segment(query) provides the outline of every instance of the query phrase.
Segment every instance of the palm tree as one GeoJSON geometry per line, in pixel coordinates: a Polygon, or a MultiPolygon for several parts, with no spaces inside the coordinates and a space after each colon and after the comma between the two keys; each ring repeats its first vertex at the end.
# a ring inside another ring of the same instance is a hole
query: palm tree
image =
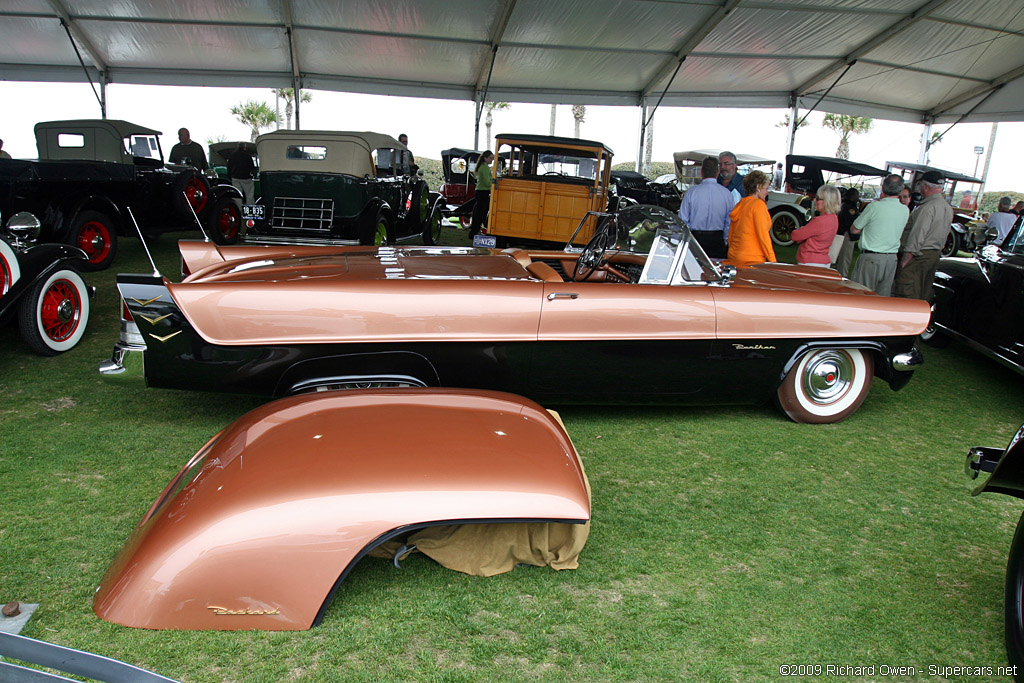
{"type": "Polygon", "coordinates": [[[869,132],[873,125],[873,119],[866,117],[859,117],[847,115],[839,115],[830,113],[825,115],[822,122],[823,126],[831,129],[840,134],[840,142],[835,155],[840,159],[849,159],[849,135],[869,132]]]}
{"type": "Polygon", "coordinates": [[[231,107],[231,113],[242,123],[251,128],[251,141],[255,141],[262,129],[268,128],[278,121],[277,112],[266,103],[250,100],[231,107]]]}
{"type": "MultiPolygon", "coordinates": [[[[286,103],[285,111],[286,115],[286,128],[291,130],[291,124],[294,102],[294,88],[279,88],[273,90],[276,96],[285,99],[286,103]]],[[[301,102],[306,103],[311,101],[311,93],[300,89],[301,102]]]]}
{"type": "Polygon", "coordinates": [[[510,104],[506,102],[487,102],[483,105],[487,113],[485,121],[486,131],[486,142],[485,149],[491,149],[491,129],[493,121],[492,112],[495,110],[506,110],[510,108],[510,104]]]}
{"type": "Polygon", "coordinates": [[[572,111],[575,122],[575,137],[580,138],[580,125],[584,120],[586,112],[586,105],[573,105],[572,111]]]}
{"type": "MultiPolygon", "coordinates": [[[[782,120],[774,125],[777,127],[788,129],[790,125],[790,118],[789,114],[786,114],[782,120]]],[[[802,128],[810,124],[805,118],[798,121],[797,129],[802,128]]]]}

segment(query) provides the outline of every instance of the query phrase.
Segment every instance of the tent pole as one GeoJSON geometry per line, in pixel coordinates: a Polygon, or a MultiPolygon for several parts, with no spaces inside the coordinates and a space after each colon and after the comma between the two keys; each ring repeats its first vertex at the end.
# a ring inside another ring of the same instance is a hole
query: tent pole
{"type": "Polygon", "coordinates": [[[794,95],[791,99],[791,106],[789,118],[787,149],[787,155],[793,154],[795,143],[795,136],[797,129],[797,122],[798,108],[797,99],[794,95]]]}
{"type": "Polygon", "coordinates": [[[642,162],[644,150],[645,135],[647,115],[647,97],[642,97],[640,104],[641,125],[640,129],[637,156],[637,160],[635,166],[635,171],[640,174],[642,167],[642,162]]]}
{"type": "Polygon", "coordinates": [[[927,161],[928,154],[932,132],[933,120],[929,118],[925,118],[922,122],[924,126],[924,130],[922,136],[921,148],[919,153],[918,164],[925,165],[927,161]]]}
{"type": "Polygon", "coordinates": [[[482,93],[477,91],[474,98],[475,125],[474,128],[474,139],[472,149],[479,149],[480,117],[483,108],[482,93]]]}
{"type": "Polygon", "coordinates": [[[981,202],[983,198],[986,183],[989,170],[990,163],[994,150],[998,126],[998,122],[993,122],[992,124],[988,150],[981,178],[982,182],[975,202],[975,208],[980,211],[981,202]]]}

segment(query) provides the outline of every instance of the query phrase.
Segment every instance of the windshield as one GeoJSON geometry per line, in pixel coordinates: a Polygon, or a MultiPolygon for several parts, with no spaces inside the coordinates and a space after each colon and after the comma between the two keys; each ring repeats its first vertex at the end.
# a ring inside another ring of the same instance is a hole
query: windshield
{"type": "Polygon", "coordinates": [[[592,152],[581,150],[566,150],[540,143],[533,144],[519,143],[512,145],[502,143],[499,148],[499,176],[519,177],[534,179],[565,179],[577,182],[584,181],[588,184],[596,182],[605,172],[610,164],[611,157],[596,150],[592,152]]]}
{"type": "Polygon", "coordinates": [[[131,135],[124,138],[124,143],[127,151],[131,156],[153,159],[162,162],[162,158],[157,137],[154,135],[131,135]]]}
{"type": "Polygon", "coordinates": [[[688,228],[677,215],[660,207],[649,205],[637,205],[622,210],[616,215],[617,225],[618,248],[635,252],[648,253],[648,258],[639,281],[643,284],[700,284],[720,281],[721,277],[715,264],[705,253],[688,228]]]}

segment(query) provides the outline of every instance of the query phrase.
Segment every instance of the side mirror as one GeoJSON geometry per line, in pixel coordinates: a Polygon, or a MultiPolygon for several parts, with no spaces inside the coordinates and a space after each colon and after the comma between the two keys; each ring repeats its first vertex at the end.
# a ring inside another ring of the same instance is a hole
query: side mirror
{"type": "Polygon", "coordinates": [[[994,243],[998,235],[998,232],[996,228],[988,228],[985,233],[986,242],[994,243]]]}
{"type": "Polygon", "coordinates": [[[736,278],[738,270],[736,266],[732,265],[719,264],[719,268],[722,275],[722,284],[727,284],[731,282],[736,278]]]}

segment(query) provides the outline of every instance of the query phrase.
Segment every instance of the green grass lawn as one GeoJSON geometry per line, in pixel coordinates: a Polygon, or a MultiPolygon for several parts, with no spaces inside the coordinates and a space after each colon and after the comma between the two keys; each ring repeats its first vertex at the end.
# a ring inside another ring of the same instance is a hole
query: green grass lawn
{"type": "MultiPolygon", "coordinates": [[[[383,680],[448,681],[776,681],[782,664],[876,666],[875,676],[841,676],[835,680],[1009,680],[993,676],[930,677],[927,666],[1004,666],[1002,588],[1008,546],[1024,503],[1001,495],[972,496],[962,465],[969,445],[1003,446],[1024,419],[1024,379],[956,343],[943,350],[925,348],[926,363],[904,390],[895,393],[877,379],[863,408],[842,424],[820,426],[791,424],[773,407],[627,408],[557,407],[585,463],[593,489],[593,531],[575,572],[524,567],[492,579],[460,575],[416,554],[398,570],[385,560],[364,559],[339,590],[320,628],[294,633],[146,631],[104,623],[91,612],[91,596],[108,563],[166,482],[213,433],[261,402],[260,398],[139,388],[103,382],[95,370],[116,342],[120,304],[113,284],[116,272],[149,272],[139,241],[124,239],[114,269],[85,276],[98,290],[87,335],[77,348],[57,358],[32,355],[12,324],[0,330],[0,599],[42,603],[23,634],[121,659],[184,681],[383,680]],[[878,676],[880,666],[913,665],[921,674],[901,677],[878,676]]],[[[163,273],[177,280],[176,239],[184,233],[161,237],[154,247],[163,273]]],[[[465,232],[445,227],[446,241],[465,243],[465,232]]]]}

